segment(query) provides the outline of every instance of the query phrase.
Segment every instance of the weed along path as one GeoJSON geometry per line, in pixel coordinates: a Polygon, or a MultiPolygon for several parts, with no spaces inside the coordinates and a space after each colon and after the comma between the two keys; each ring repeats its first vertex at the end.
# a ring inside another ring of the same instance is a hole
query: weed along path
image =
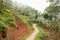
{"type": "Polygon", "coordinates": [[[25,40],[34,40],[36,35],[37,35],[39,31],[37,27],[36,28],[36,24],[33,24],[34,30],[34,32],[25,40]]]}

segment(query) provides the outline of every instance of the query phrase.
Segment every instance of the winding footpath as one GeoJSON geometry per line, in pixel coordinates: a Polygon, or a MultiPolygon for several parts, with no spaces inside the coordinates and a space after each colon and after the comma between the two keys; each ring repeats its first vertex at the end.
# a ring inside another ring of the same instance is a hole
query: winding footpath
{"type": "Polygon", "coordinates": [[[37,35],[39,31],[37,27],[36,28],[36,24],[33,24],[34,30],[34,32],[25,40],[34,40],[36,35],[37,35]]]}

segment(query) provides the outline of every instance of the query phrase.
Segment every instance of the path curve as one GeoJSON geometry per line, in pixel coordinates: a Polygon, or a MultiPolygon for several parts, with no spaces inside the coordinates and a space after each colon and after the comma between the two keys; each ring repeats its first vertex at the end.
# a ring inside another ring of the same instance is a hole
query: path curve
{"type": "Polygon", "coordinates": [[[34,30],[34,32],[25,40],[34,40],[36,35],[37,35],[39,31],[37,27],[36,28],[36,24],[33,24],[34,30]]]}

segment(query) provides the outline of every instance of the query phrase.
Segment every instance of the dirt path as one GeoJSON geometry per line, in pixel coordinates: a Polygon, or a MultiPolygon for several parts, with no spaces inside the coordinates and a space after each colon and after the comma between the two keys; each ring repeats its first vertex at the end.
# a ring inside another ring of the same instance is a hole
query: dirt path
{"type": "Polygon", "coordinates": [[[39,31],[37,27],[36,28],[36,24],[33,24],[34,29],[35,31],[25,40],[34,40],[35,38],[35,37],[39,31]]]}

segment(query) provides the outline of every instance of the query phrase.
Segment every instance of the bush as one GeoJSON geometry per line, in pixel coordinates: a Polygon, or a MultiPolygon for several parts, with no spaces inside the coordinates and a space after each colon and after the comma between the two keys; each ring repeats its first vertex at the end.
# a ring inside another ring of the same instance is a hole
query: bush
{"type": "Polygon", "coordinates": [[[39,33],[36,35],[35,40],[45,40],[46,32],[43,31],[45,30],[41,29],[43,28],[38,25],[39,33]]]}
{"type": "Polygon", "coordinates": [[[13,18],[5,18],[4,22],[7,23],[8,26],[12,26],[13,27],[14,25],[14,28],[16,24],[13,18]]]}
{"type": "Polygon", "coordinates": [[[40,25],[53,31],[60,32],[60,29],[59,22],[53,21],[46,20],[42,22],[40,22],[40,25]]]}
{"type": "Polygon", "coordinates": [[[0,32],[2,30],[6,30],[7,28],[6,24],[5,26],[1,21],[0,23],[0,32]]]}

